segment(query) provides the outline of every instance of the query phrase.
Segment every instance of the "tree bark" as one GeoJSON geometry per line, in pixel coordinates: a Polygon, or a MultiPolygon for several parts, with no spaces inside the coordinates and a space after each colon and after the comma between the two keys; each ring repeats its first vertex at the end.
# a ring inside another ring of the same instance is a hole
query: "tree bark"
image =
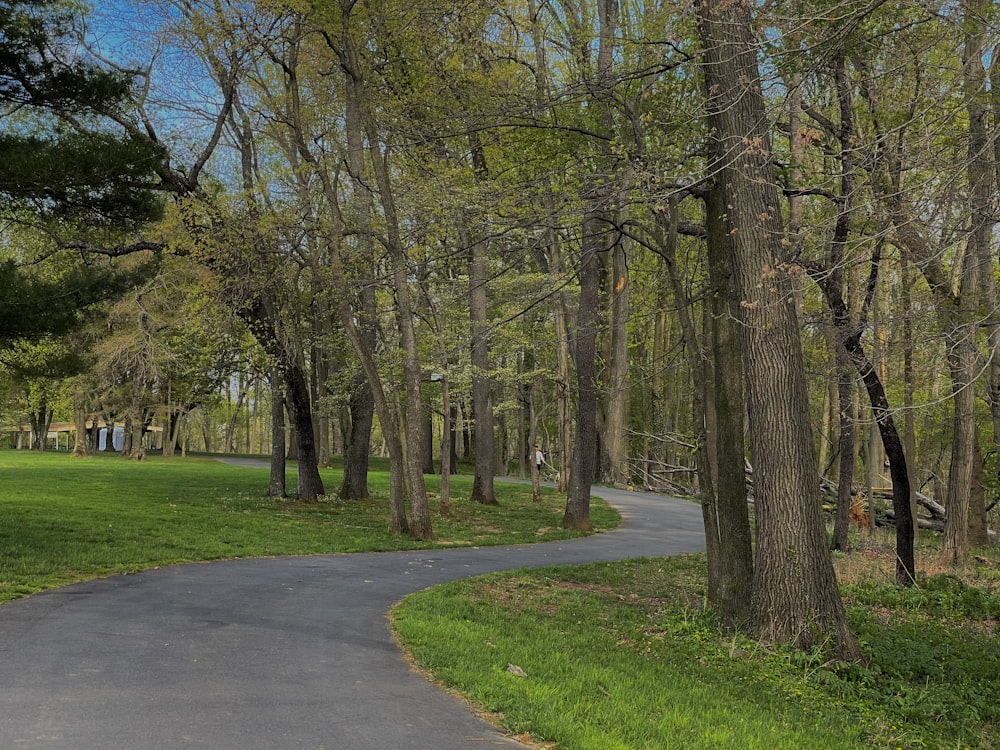
{"type": "MultiPolygon", "coordinates": [[[[347,113],[368,154],[368,162],[382,211],[386,246],[397,307],[396,316],[402,350],[404,402],[402,420],[402,431],[384,392],[378,393],[374,384],[382,382],[370,357],[365,363],[366,374],[373,385],[383,431],[397,465],[390,478],[391,491],[402,499],[404,489],[409,494],[411,505],[410,534],[419,539],[432,539],[433,533],[421,463],[422,423],[421,369],[410,286],[410,273],[400,231],[387,153],[383,148],[378,127],[366,96],[366,86],[359,51],[352,27],[352,3],[342,2],[341,7],[342,38],[337,42],[327,39],[339,57],[344,77],[347,113]]],[[[349,310],[341,309],[341,318],[356,350],[363,345],[349,310]]],[[[331,208],[337,207],[336,192],[327,180],[323,189],[331,196],[331,208]]],[[[353,174],[363,191],[374,187],[363,182],[363,174],[353,174]]],[[[360,159],[361,153],[351,147],[354,158],[360,159]]],[[[300,150],[307,155],[308,149],[300,141],[300,150]]]]}
{"type": "MultiPolygon", "coordinates": [[[[496,471],[496,450],[488,337],[487,242],[472,236],[463,217],[460,238],[468,253],[469,287],[470,351],[472,370],[472,396],[475,421],[475,465],[473,485],[470,501],[484,505],[498,505],[494,487],[494,475],[496,471]]],[[[477,134],[473,132],[469,137],[474,172],[477,182],[482,183],[487,179],[488,169],[485,152],[477,134]]]]}
{"type": "Polygon", "coordinates": [[[707,244],[710,287],[710,308],[712,317],[711,352],[715,434],[708,436],[714,446],[717,468],[715,473],[716,519],[722,555],[718,567],[718,607],[723,618],[732,623],[745,623],[750,616],[753,590],[753,550],[748,508],[745,467],[743,365],[740,350],[739,313],[738,298],[733,286],[732,245],[726,222],[722,191],[715,186],[706,197],[706,212],[709,231],[707,244]]]}
{"type": "Polygon", "coordinates": [[[596,348],[600,277],[600,255],[604,223],[591,212],[584,221],[583,252],[580,274],[580,299],[576,330],[577,408],[578,412],[573,460],[562,527],[585,531],[591,529],[590,514],[590,493],[594,471],[597,427],[596,348]]]}
{"type": "Polygon", "coordinates": [[[282,392],[282,379],[279,369],[275,367],[271,371],[270,376],[271,396],[270,400],[271,444],[269,481],[266,496],[271,497],[282,498],[286,496],[286,449],[284,408],[285,398],[282,392]]]}
{"type": "Polygon", "coordinates": [[[706,330],[703,337],[698,333],[690,311],[692,304],[685,292],[676,257],[678,215],[676,201],[671,200],[669,216],[659,218],[666,223],[665,237],[659,238],[694,382],[692,398],[692,418],[696,433],[695,459],[705,532],[708,569],[708,598],[724,621],[731,624],[745,624],[749,615],[752,587],[752,556],[743,455],[742,394],[739,382],[738,342],[726,316],[730,314],[731,292],[728,268],[725,223],[718,189],[712,189],[706,197],[709,269],[711,283],[710,302],[705,305],[706,330]],[[738,446],[739,454],[734,456],[731,449],[738,446]],[[710,350],[701,342],[708,338],[710,350]],[[731,482],[737,474],[738,486],[731,482]]]}
{"type": "Polygon", "coordinates": [[[29,418],[31,429],[31,449],[41,451],[47,450],[47,436],[54,414],[53,409],[49,408],[48,401],[44,400],[29,412],[29,418]]]}
{"type": "Polygon", "coordinates": [[[297,491],[299,500],[303,502],[315,502],[326,493],[319,470],[311,410],[309,386],[302,367],[295,358],[279,340],[275,324],[275,317],[268,298],[261,292],[247,305],[240,309],[240,315],[263,348],[274,360],[279,370],[286,389],[286,403],[295,443],[298,472],[297,491]]]}
{"type": "Polygon", "coordinates": [[[725,157],[713,165],[725,197],[732,243],[735,286],[740,302],[751,451],[754,462],[757,550],[752,611],[753,626],[758,638],[810,648],[827,643],[840,658],[854,660],[860,657],[848,625],[833,570],[820,503],[818,473],[809,426],[807,390],[792,280],[795,269],[783,261],[782,201],[773,170],[767,120],[747,0],[702,0],[696,7],[702,47],[709,125],[714,134],[714,153],[725,157]]]}
{"type": "Polygon", "coordinates": [[[628,379],[629,368],[628,335],[631,290],[624,246],[618,242],[609,254],[610,273],[608,277],[609,291],[609,354],[607,372],[602,446],[604,459],[602,469],[603,480],[613,486],[626,486],[629,481],[627,464],[628,448],[626,433],[628,422],[630,393],[628,379]]]}
{"type": "Polygon", "coordinates": [[[360,377],[355,380],[355,388],[351,395],[349,404],[350,416],[350,429],[344,455],[342,483],[338,494],[341,499],[350,500],[364,500],[370,497],[367,479],[368,475],[371,433],[374,420],[374,399],[370,385],[365,378],[360,377]]]}

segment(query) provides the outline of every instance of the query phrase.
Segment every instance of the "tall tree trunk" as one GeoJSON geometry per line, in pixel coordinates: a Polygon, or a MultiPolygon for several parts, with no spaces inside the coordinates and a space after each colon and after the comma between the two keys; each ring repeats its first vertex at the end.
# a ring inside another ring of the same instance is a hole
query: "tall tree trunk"
{"type": "Polygon", "coordinates": [[[270,400],[271,444],[269,482],[266,496],[281,498],[286,497],[286,449],[284,408],[285,398],[283,392],[283,383],[280,370],[275,366],[270,373],[271,396],[270,400]]]}
{"type": "MultiPolygon", "coordinates": [[[[903,435],[904,451],[911,467],[918,467],[916,433],[914,414],[914,392],[915,388],[914,367],[914,342],[912,318],[913,312],[910,291],[912,277],[909,263],[903,257],[902,266],[901,305],[903,309],[902,333],[903,339],[903,397],[904,419],[903,435]]],[[[912,522],[915,527],[917,516],[916,485],[919,480],[911,477],[909,506],[912,522]]],[[[1000,428],[1000,421],[996,424],[1000,428]]]]}
{"type": "Polygon", "coordinates": [[[349,436],[345,446],[342,484],[338,494],[341,499],[350,500],[364,500],[370,497],[367,479],[369,463],[371,434],[374,420],[374,399],[370,384],[363,376],[356,379],[349,403],[350,417],[350,427],[349,436]]]}
{"type": "MultiPolygon", "coordinates": [[[[468,255],[469,281],[469,305],[473,411],[475,418],[475,469],[470,501],[486,505],[499,505],[495,495],[493,478],[496,470],[494,422],[488,336],[487,242],[473,236],[464,226],[459,234],[468,255]]],[[[483,183],[489,176],[484,148],[474,132],[469,138],[474,172],[478,183],[483,183]]]]}
{"type": "MultiPolygon", "coordinates": [[[[996,300],[992,239],[996,214],[993,210],[997,164],[991,142],[998,135],[989,131],[989,93],[983,61],[987,43],[986,21],[989,4],[986,0],[963,0],[963,12],[966,35],[963,59],[963,89],[969,121],[968,150],[966,173],[968,184],[968,209],[971,225],[967,242],[969,249],[965,261],[974,266],[975,288],[970,293],[975,297],[964,306],[978,326],[983,302],[992,302],[996,300]]],[[[975,398],[971,393],[967,398],[972,404],[970,411],[973,422],[971,438],[973,445],[969,455],[970,471],[970,515],[969,544],[975,546],[985,542],[985,496],[982,479],[982,454],[975,428],[975,398]]],[[[998,343],[998,334],[991,325],[989,344],[998,343]]],[[[996,315],[995,307],[988,307],[986,314],[990,320],[996,315]]],[[[978,356],[971,364],[970,375],[978,368],[978,356]]],[[[1000,47],[995,42],[991,53],[995,59],[1000,47]]],[[[1000,126],[994,121],[994,130],[1000,126]]],[[[963,298],[965,293],[963,277],[963,298]]]]}
{"type": "MultiPolygon", "coordinates": [[[[304,354],[301,350],[301,343],[293,344],[290,336],[282,335],[282,320],[272,295],[266,287],[249,292],[248,299],[242,301],[236,312],[262,347],[273,359],[280,372],[286,391],[286,404],[293,434],[293,442],[297,467],[297,494],[300,502],[316,502],[326,493],[319,471],[319,455],[317,450],[309,383],[305,370],[304,354]]],[[[237,107],[233,112],[232,128],[236,133],[240,148],[242,181],[247,209],[258,226],[261,209],[256,198],[255,153],[252,128],[248,118],[237,107]]],[[[262,263],[269,255],[263,235],[253,233],[252,241],[256,260],[262,263]]]]}
{"type": "MultiPolygon", "coordinates": [[[[894,227],[897,243],[923,275],[933,295],[939,324],[944,335],[953,402],[953,429],[944,536],[944,552],[956,563],[964,562],[968,554],[968,519],[975,438],[975,412],[974,387],[978,355],[975,340],[978,327],[981,275],[976,228],[969,235],[960,261],[961,279],[958,294],[954,292],[953,279],[943,266],[941,249],[930,240],[939,232],[926,226],[917,209],[909,203],[903,165],[886,129],[880,119],[880,93],[876,91],[876,80],[862,59],[856,64],[864,73],[861,83],[876,136],[872,161],[872,186],[894,227]]],[[[991,154],[988,145],[976,139],[983,121],[976,112],[986,89],[982,67],[984,31],[982,10],[986,5],[980,0],[967,0],[962,5],[965,29],[962,86],[970,116],[967,168],[971,222],[975,228],[988,214],[978,214],[975,206],[980,205],[993,177],[979,174],[977,168],[991,154]]]]}
{"type": "MultiPolygon", "coordinates": [[[[489,367],[488,342],[486,336],[487,314],[485,254],[483,250],[472,249],[470,260],[470,323],[472,327],[471,348],[471,363],[473,368],[472,395],[475,432],[475,467],[471,501],[486,505],[498,505],[495,495],[493,476],[496,472],[494,425],[489,367]]],[[[481,244],[473,242],[474,249],[481,244]]]]}
{"type": "Polygon", "coordinates": [[[396,303],[396,320],[400,335],[405,400],[404,405],[403,425],[406,486],[410,494],[411,510],[410,534],[419,539],[431,539],[433,533],[421,463],[423,432],[422,427],[423,401],[421,391],[422,377],[410,283],[411,275],[401,234],[387,152],[383,147],[378,127],[365,96],[365,86],[358,60],[358,53],[350,26],[350,14],[346,8],[342,20],[344,31],[343,67],[347,78],[347,98],[349,106],[355,109],[365,135],[369,161],[381,206],[392,280],[396,303]]]}
{"type": "Polygon", "coordinates": [[[626,486],[629,481],[627,462],[628,450],[626,435],[628,420],[630,393],[628,378],[629,367],[628,334],[631,290],[624,246],[618,242],[609,254],[610,273],[608,277],[610,302],[609,307],[609,357],[607,371],[607,387],[604,400],[605,405],[602,444],[604,460],[602,475],[604,481],[614,486],[626,486]]]}
{"type": "MultiPolygon", "coordinates": [[[[607,237],[613,222],[608,221],[609,185],[598,184],[586,198],[588,205],[583,221],[579,278],[580,290],[575,339],[575,358],[577,377],[577,414],[576,435],[563,527],[581,530],[590,530],[590,492],[597,464],[598,419],[597,388],[597,333],[602,261],[601,254],[612,249],[607,237]]],[[[596,78],[592,83],[601,126],[606,132],[611,133],[611,94],[614,84],[612,77],[618,20],[618,0],[597,0],[598,29],[596,78]]],[[[612,155],[606,150],[599,155],[603,166],[611,172],[612,155]]]]}
{"type": "Polygon", "coordinates": [[[284,368],[282,374],[286,387],[289,416],[297,449],[297,492],[299,500],[303,502],[314,502],[326,493],[319,471],[319,459],[316,447],[308,385],[303,368],[298,363],[284,368]]]}
{"type": "Polygon", "coordinates": [[[590,530],[590,495],[596,455],[597,413],[596,352],[600,275],[602,240],[605,224],[596,216],[590,213],[584,221],[583,252],[580,274],[580,296],[576,334],[577,410],[576,437],[564,516],[562,527],[579,530],[590,530]]]}
{"type": "Polygon", "coordinates": [[[733,250],[733,270],[743,326],[743,357],[754,469],[757,546],[752,612],[755,632],[762,640],[793,643],[805,649],[828,642],[839,657],[854,660],[860,657],[848,625],[832,565],[819,496],[818,473],[809,426],[807,390],[791,272],[783,256],[782,201],[774,175],[766,113],[755,55],[758,45],[752,33],[749,2],[702,0],[696,7],[702,46],[709,126],[714,135],[714,153],[723,157],[714,164],[725,199],[733,250]]]}
{"type": "MultiPolygon", "coordinates": [[[[974,383],[978,354],[970,339],[949,337],[947,358],[952,381],[953,414],[952,429],[952,449],[948,480],[947,509],[943,541],[944,552],[953,562],[961,563],[968,557],[969,547],[968,523],[973,475],[973,462],[976,433],[974,383]]],[[[973,324],[958,327],[967,336],[973,336],[973,324]]]]}
{"type": "Polygon", "coordinates": [[[709,351],[703,344],[690,313],[691,301],[685,293],[676,258],[678,216],[676,202],[671,200],[665,236],[660,241],[694,381],[692,415],[696,436],[695,458],[706,538],[709,600],[726,623],[745,623],[749,615],[752,589],[752,555],[743,454],[743,405],[737,337],[730,318],[732,311],[732,292],[729,279],[725,222],[718,189],[714,189],[706,196],[709,268],[711,290],[705,312],[709,351]]]}
{"type": "Polygon", "coordinates": [[[724,618],[733,623],[746,622],[750,616],[753,587],[753,554],[747,497],[745,464],[743,366],[740,350],[739,299],[733,285],[732,246],[726,220],[722,191],[715,186],[706,197],[708,266],[711,289],[709,304],[713,321],[711,350],[715,434],[710,436],[716,457],[715,488],[718,530],[722,555],[719,566],[719,608],[724,618]]]}
{"type": "Polygon", "coordinates": [[[369,118],[365,125],[369,140],[369,150],[387,226],[390,263],[397,307],[396,316],[401,338],[405,397],[403,434],[405,438],[405,468],[411,504],[411,520],[410,533],[417,539],[431,539],[433,535],[421,462],[423,432],[422,428],[423,402],[421,392],[421,368],[410,288],[410,274],[399,230],[386,155],[381,150],[373,122],[369,118]]]}
{"type": "MultiPolygon", "coordinates": [[[[556,350],[555,378],[557,411],[558,449],[549,453],[549,462],[553,461],[558,453],[559,468],[557,487],[559,492],[568,492],[572,452],[572,414],[570,372],[570,344],[567,308],[567,293],[560,283],[553,297],[554,327],[556,350]]],[[[546,54],[547,45],[536,0],[529,0],[529,11],[535,63],[536,102],[540,111],[550,103],[550,76],[546,54]]],[[[561,279],[565,271],[559,234],[555,229],[556,217],[556,205],[551,186],[546,184],[542,192],[542,202],[548,218],[545,228],[545,241],[548,251],[548,270],[554,278],[561,279]]]]}
{"type": "MultiPolygon", "coordinates": [[[[868,394],[874,418],[869,444],[868,485],[874,484],[882,461],[878,446],[880,440],[889,461],[893,488],[893,509],[896,516],[896,581],[901,585],[910,585],[914,582],[915,570],[913,543],[914,524],[910,501],[911,491],[906,455],[891,413],[881,377],[867,357],[861,343],[861,335],[875,297],[881,259],[882,239],[877,240],[873,247],[869,273],[858,322],[853,323],[850,309],[843,298],[843,268],[850,231],[856,178],[855,160],[856,134],[854,123],[853,89],[848,80],[845,59],[841,54],[834,62],[833,67],[840,113],[839,141],[841,166],[840,203],[826,268],[809,270],[824,294],[840,339],[837,353],[841,431],[841,465],[833,545],[835,549],[846,549],[848,516],[851,501],[856,433],[853,421],[853,388],[844,366],[847,359],[860,376],[868,394]]],[[[869,528],[874,532],[875,524],[872,516],[869,528]]]]}
{"type": "Polygon", "coordinates": [[[301,502],[315,502],[326,493],[319,471],[318,456],[316,448],[308,383],[302,366],[281,342],[276,329],[275,313],[269,299],[263,294],[259,294],[251,303],[241,308],[240,314],[262,347],[274,360],[280,372],[286,391],[286,403],[294,440],[298,472],[297,493],[301,502]]]}
{"type": "MultiPolygon", "coordinates": [[[[567,294],[561,285],[553,301],[556,357],[555,378],[557,413],[559,475],[557,483],[558,492],[567,492],[570,480],[573,444],[570,364],[571,358],[570,337],[567,310],[567,294]]],[[[559,237],[553,229],[547,229],[551,273],[559,279],[565,272],[559,237]]],[[[546,193],[550,211],[554,210],[554,204],[550,195],[546,193]]],[[[555,458],[550,453],[549,460],[555,458]]]]}
{"type": "Polygon", "coordinates": [[[850,511],[853,501],[853,483],[855,470],[857,413],[853,372],[851,362],[842,344],[839,339],[835,351],[837,378],[837,388],[839,412],[839,434],[838,438],[839,456],[838,487],[832,549],[840,551],[847,551],[849,544],[850,511]]]}
{"type": "MultiPolygon", "coordinates": [[[[996,279],[994,273],[984,273],[982,281],[983,300],[988,316],[990,373],[988,390],[993,429],[993,450],[1000,453],[1000,295],[998,295],[996,279]]],[[[990,139],[993,143],[992,154],[988,151],[982,155],[982,159],[992,162],[993,185],[991,189],[995,191],[1000,184],[1000,97],[1000,55],[994,47],[990,70],[990,105],[987,111],[992,112],[993,132],[990,139]]],[[[991,265],[993,260],[992,252],[988,243],[978,243],[981,256],[981,263],[991,265]]],[[[992,483],[996,487],[1000,482],[1000,461],[997,461],[997,472],[992,483]]],[[[980,217],[973,222],[977,226],[984,217],[980,217]]]]}

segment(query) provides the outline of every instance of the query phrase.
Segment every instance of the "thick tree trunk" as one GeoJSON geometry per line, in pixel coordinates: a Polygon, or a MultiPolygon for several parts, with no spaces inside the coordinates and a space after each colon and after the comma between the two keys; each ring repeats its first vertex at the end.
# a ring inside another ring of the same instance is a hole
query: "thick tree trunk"
{"type": "Polygon", "coordinates": [[[371,433],[374,420],[374,398],[368,381],[360,376],[355,382],[355,388],[350,398],[350,430],[344,453],[343,478],[338,497],[347,500],[364,500],[370,497],[367,479],[369,463],[371,433]]]}
{"type": "Polygon", "coordinates": [[[315,440],[308,384],[302,367],[297,364],[284,366],[282,375],[285,382],[289,415],[297,450],[297,489],[298,499],[303,502],[315,502],[326,493],[319,471],[319,463],[315,440]]]}
{"type": "Polygon", "coordinates": [[[74,405],[74,416],[75,434],[76,438],[73,450],[73,454],[77,456],[89,456],[93,454],[93,449],[89,440],[89,433],[87,429],[87,413],[84,406],[80,403],[74,405]]]}
{"type": "Polygon", "coordinates": [[[276,330],[275,315],[268,299],[261,293],[248,305],[242,308],[240,314],[263,349],[272,356],[280,372],[286,393],[286,404],[292,429],[298,472],[297,492],[300,502],[315,502],[326,493],[319,471],[318,456],[316,448],[308,383],[302,366],[280,341],[276,330]]]}
{"type": "Polygon", "coordinates": [[[153,417],[140,407],[136,409],[134,414],[130,421],[131,427],[130,431],[131,435],[128,441],[128,448],[125,452],[132,460],[140,460],[144,459],[146,450],[145,441],[145,436],[149,425],[153,417]]]}
{"type": "Polygon", "coordinates": [[[713,321],[711,351],[715,434],[710,436],[716,458],[715,489],[721,556],[718,567],[718,604],[721,615],[730,623],[745,623],[750,616],[753,585],[753,552],[747,498],[745,464],[743,366],[740,350],[739,311],[738,298],[733,286],[732,250],[721,190],[713,187],[706,199],[708,223],[708,258],[711,295],[709,304],[713,321]]]}
{"type": "Polygon", "coordinates": [[[726,159],[715,164],[727,208],[732,243],[735,286],[740,303],[751,449],[754,465],[757,550],[752,611],[755,634],[765,641],[789,642],[805,649],[828,643],[841,658],[857,659],[859,654],[848,625],[833,570],[819,497],[818,471],[812,445],[804,367],[792,280],[795,270],[783,261],[782,201],[773,170],[766,113],[760,82],[748,1],[702,0],[697,7],[710,126],[716,141],[713,151],[726,159]]]}
{"type": "Polygon", "coordinates": [[[708,565],[708,597],[725,622],[734,624],[746,622],[749,616],[752,588],[752,551],[746,491],[743,436],[743,405],[738,334],[735,327],[735,309],[729,265],[729,249],[720,192],[716,187],[706,197],[709,270],[711,293],[705,307],[705,334],[711,350],[704,348],[689,311],[691,302],[686,296],[676,260],[678,213],[672,201],[665,237],[661,238],[662,256],[666,262],[678,316],[685,342],[693,378],[692,418],[697,430],[695,457],[705,530],[708,565]]]}

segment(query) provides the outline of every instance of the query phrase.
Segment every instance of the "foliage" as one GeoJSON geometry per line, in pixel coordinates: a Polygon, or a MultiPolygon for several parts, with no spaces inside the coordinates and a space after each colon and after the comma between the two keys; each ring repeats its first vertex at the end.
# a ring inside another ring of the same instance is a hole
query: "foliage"
{"type": "Polygon", "coordinates": [[[152,193],[154,168],[163,155],[163,147],[110,131],[100,115],[120,110],[132,87],[131,77],[81,57],[71,7],[55,0],[23,0],[0,4],[0,35],[4,41],[0,53],[0,101],[17,116],[6,117],[5,130],[0,135],[0,189],[5,211],[29,209],[42,218],[84,225],[104,224],[128,231],[159,215],[159,202],[152,193]]]}
{"type": "Polygon", "coordinates": [[[61,258],[23,268],[18,266],[11,258],[0,259],[0,348],[20,339],[35,340],[48,335],[63,335],[76,328],[95,312],[95,305],[114,299],[152,274],[157,266],[156,257],[126,266],[101,262],[82,262],[61,258]]]}

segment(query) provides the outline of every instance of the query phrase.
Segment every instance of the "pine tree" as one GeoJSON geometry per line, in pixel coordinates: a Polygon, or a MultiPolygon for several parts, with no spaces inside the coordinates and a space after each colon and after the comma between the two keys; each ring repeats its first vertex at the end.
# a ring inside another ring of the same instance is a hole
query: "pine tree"
{"type": "Polygon", "coordinates": [[[24,2],[0,2],[0,210],[0,214],[11,226],[36,228],[46,240],[27,251],[22,243],[27,233],[3,238],[8,256],[0,268],[0,309],[3,320],[0,342],[65,332],[79,320],[79,310],[128,286],[131,276],[123,276],[109,263],[80,262],[80,268],[47,275],[36,262],[67,244],[92,250],[137,229],[160,214],[153,168],[163,156],[158,146],[113,130],[104,114],[122,109],[130,91],[130,78],[87,61],[73,35],[74,16],[64,6],[52,0],[28,0],[24,2]]]}

